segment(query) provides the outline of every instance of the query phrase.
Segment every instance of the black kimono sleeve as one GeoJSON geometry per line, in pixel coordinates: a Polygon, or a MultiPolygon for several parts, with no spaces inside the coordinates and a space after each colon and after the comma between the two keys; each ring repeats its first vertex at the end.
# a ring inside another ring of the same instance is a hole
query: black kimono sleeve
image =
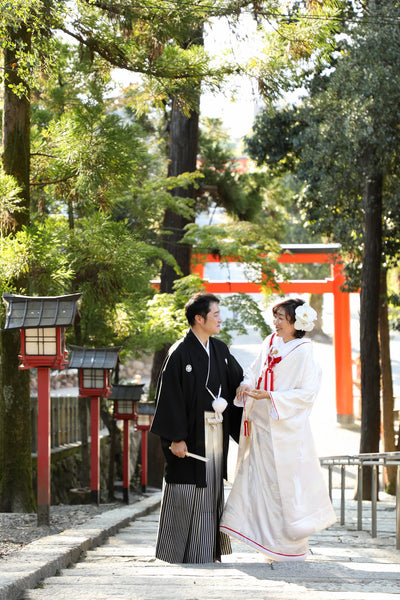
{"type": "Polygon", "coordinates": [[[157,400],[156,408],[151,430],[154,433],[165,439],[176,442],[187,439],[188,433],[187,404],[187,393],[185,398],[182,377],[182,360],[179,351],[175,350],[167,357],[165,362],[159,379],[156,398],[157,400]]]}

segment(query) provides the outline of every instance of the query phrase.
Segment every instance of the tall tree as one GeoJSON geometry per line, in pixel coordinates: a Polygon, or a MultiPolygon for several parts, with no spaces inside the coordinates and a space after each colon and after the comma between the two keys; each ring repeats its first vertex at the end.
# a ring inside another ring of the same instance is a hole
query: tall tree
{"type": "MultiPolygon", "coordinates": [[[[318,139],[312,154],[308,149],[303,153],[305,170],[314,162],[308,170],[310,187],[306,196],[308,211],[318,230],[333,233],[336,239],[343,242],[351,257],[349,273],[356,275],[361,263],[361,277],[360,338],[362,413],[360,452],[378,452],[380,437],[380,379],[378,325],[380,294],[381,267],[384,255],[396,257],[400,248],[389,247],[386,238],[382,247],[382,230],[386,230],[394,215],[390,208],[391,180],[398,178],[398,168],[394,159],[398,152],[400,141],[397,131],[398,116],[393,99],[398,96],[400,85],[397,71],[400,58],[400,36],[388,24],[387,17],[396,7],[386,5],[371,7],[359,25],[352,33],[352,42],[343,53],[327,83],[326,91],[322,91],[310,104],[314,111],[314,123],[304,141],[310,143],[318,131],[318,139]],[[363,217],[362,228],[357,220],[357,211],[362,211],[363,217]],[[322,213],[321,208],[328,209],[333,200],[335,204],[333,211],[322,213]],[[377,21],[381,26],[375,27],[377,21]]],[[[370,495],[370,474],[366,469],[363,487],[366,498],[370,495]]]]}
{"type": "MultiPolygon", "coordinates": [[[[397,259],[399,251],[397,236],[389,234],[399,214],[392,208],[396,202],[398,171],[396,157],[399,151],[398,118],[395,99],[399,93],[398,65],[400,58],[400,38],[389,20],[398,13],[396,4],[378,2],[365,7],[357,14],[347,12],[348,24],[347,35],[335,42],[338,53],[327,53],[322,61],[312,53],[314,64],[308,73],[307,86],[309,93],[302,108],[291,112],[294,117],[284,129],[290,133],[288,144],[286,136],[281,162],[295,157],[297,162],[297,175],[307,184],[299,200],[314,231],[341,242],[346,258],[346,267],[350,285],[361,286],[360,339],[362,374],[362,421],[360,452],[375,452],[379,450],[380,402],[380,382],[378,326],[379,287],[381,263],[397,259]]],[[[295,36],[297,24],[293,21],[285,30],[292,35],[293,47],[299,51],[300,35],[295,36]]],[[[370,493],[370,474],[366,473],[364,492],[366,496],[370,493]]],[[[256,134],[251,140],[256,150],[261,148],[256,134]]],[[[301,53],[303,61],[310,55],[304,44],[301,53]]],[[[299,10],[299,22],[307,22],[307,16],[299,10]]]]}
{"type": "MultiPolygon", "coordinates": [[[[1,359],[0,436],[0,508],[2,512],[18,511],[31,512],[35,505],[32,487],[31,468],[29,371],[19,371],[19,331],[2,331],[0,335],[1,339],[1,359]],[[15,461],[14,456],[19,456],[19,460],[15,461]]],[[[18,207],[11,221],[7,218],[5,226],[16,232],[29,224],[30,218],[30,113],[29,88],[18,72],[17,66],[21,49],[29,52],[31,41],[31,31],[27,23],[21,23],[7,29],[9,43],[4,49],[3,127],[2,136],[3,144],[2,165],[5,174],[13,176],[20,189],[18,207]]],[[[18,285],[19,289],[27,289],[27,276],[19,278],[18,285]]]]}
{"type": "MultiPolygon", "coordinates": [[[[10,206],[6,221],[10,224],[13,216],[16,232],[30,222],[29,175],[30,147],[30,88],[32,83],[40,88],[41,77],[52,67],[48,57],[53,55],[54,32],[62,31],[80,45],[82,54],[92,58],[97,55],[110,65],[143,73],[163,90],[158,97],[163,98],[171,94],[171,87],[175,97],[184,102],[183,90],[187,90],[191,82],[197,83],[207,69],[207,59],[204,53],[181,48],[182,21],[192,22],[192,8],[161,2],[97,2],[78,0],[71,14],[70,3],[36,0],[17,0],[12,3],[0,0],[0,36],[4,54],[3,162],[5,173],[14,176],[19,186],[19,213],[10,206]]],[[[31,511],[33,500],[29,472],[30,467],[29,432],[29,372],[18,372],[18,334],[5,334],[2,340],[2,373],[0,403],[1,421],[0,440],[0,502],[4,510],[22,509],[31,511]],[[10,488],[11,482],[17,491],[15,500],[10,488]],[[18,435],[8,436],[15,426],[18,435]],[[12,468],[23,469],[23,473],[13,472],[12,468]],[[22,441],[11,447],[7,446],[14,441],[22,441]],[[17,489],[26,485],[28,489],[17,489]]],[[[12,291],[23,293],[30,292],[29,273],[27,279],[15,278],[11,285],[12,291]]]]}
{"type": "MultiPolygon", "coordinates": [[[[388,310],[387,271],[386,267],[382,265],[381,272],[379,314],[379,333],[380,355],[381,382],[382,396],[382,414],[383,452],[392,452],[396,451],[394,424],[394,408],[393,381],[390,360],[390,340],[388,310]]],[[[388,493],[395,494],[396,490],[396,467],[387,467],[386,476],[386,489],[388,493]]]]}
{"type": "MultiPolygon", "coordinates": [[[[364,228],[360,300],[360,342],[362,411],[360,453],[378,452],[380,439],[380,371],[379,326],[380,285],[376,283],[381,281],[382,239],[382,192],[383,180],[382,171],[375,156],[368,152],[372,164],[368,161],[365,171],[363,202],[364,228]]],[[[364,482],[370,485],[370,480],[364,468],[364,482]]]]}
{"type": "MultiPolygon", "coordinates": [[[[169,151],[168,176],[175,177],[183,173],[192,173],[196,171],[198,143],[200,88],[197,86],[197,98],[194,105],[189,114],[185,114],[177,98],[173,98],[168,126],[168,145],[169,151]]],[[[174,267],[164,261],[162,266],[160,278],[160,293],[173,293],[173,282],[180,276],[188,276],[191,271],[191,249],[189,245],[181,242],[187,224],[194,221],[194,211],[189,218],[183,214],[179,214],[174,208],[167,208],[164,215],[163,223],[164,237],[163,246],[176,261],[176,266],[174,267]]],[[[151,378],[151,388],[155,388],[156,381],[168,349],[168,344],[154,353],[151,378]]],[[[199,46],[203,45],[202,23],[188,32],[188,38],[184,45],[189,46],[193,44],[199,46]]],[[[171,189],[171,196],[176,197],[184,197],[194,199],[195,191],[193,185],[189,189],[177,188],[171,189]]]]}

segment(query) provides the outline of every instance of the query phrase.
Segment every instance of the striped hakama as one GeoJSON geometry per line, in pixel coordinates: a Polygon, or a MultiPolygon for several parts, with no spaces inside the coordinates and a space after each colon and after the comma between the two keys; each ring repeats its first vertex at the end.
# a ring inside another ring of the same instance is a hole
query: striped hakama
{"type": "Polygon", "coordinates": [[[231,547],[229,537],[223,532],[219,532],[219,524],[223,509],[224,501],[224,492],[222,470],[223,466],[222,439],[222,422],[216,421],[214,412],[204,412],[206,457],[210,459],[206,464],[206,479],[207,487],[203,488],[192,484],[164,483],[156,548],[156,557],[170,563],[206,563],[220,560],[222,554],[231,554],[231,547]]]}

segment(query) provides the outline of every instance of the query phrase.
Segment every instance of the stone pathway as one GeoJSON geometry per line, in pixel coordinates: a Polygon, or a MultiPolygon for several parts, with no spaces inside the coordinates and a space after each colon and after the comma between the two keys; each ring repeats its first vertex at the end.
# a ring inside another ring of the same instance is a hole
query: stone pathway
{"type": "MultiPolygon", "coordinates": [[[[141,517],[107,540],[103,545],[87,552],[85,558],[56,576],[46,579],[38,589],[26,591],[22,598],[26,600],[154,600],[300,600],[387,600],[398,598],[400,591],[400,551],[396,550],[395,531],[395,503],[393,498],[385,496],[378,506],[378,538],[372,539],[370,533],[369,501],[364,503],[364,531],[356,531],[357,519],[355,502],[348,499],[346,503],[346,527],[339,524],[310,537],[310,556],[305,563],[266,563],[262,555],[238,542],[233,541],[233,555],[224,558],[222,563],[202,565],[171,565],[153,558],[159,511],[141,517]]],[[[334,498],[334,504],[339,515],[339,498],[334,498]]]]}

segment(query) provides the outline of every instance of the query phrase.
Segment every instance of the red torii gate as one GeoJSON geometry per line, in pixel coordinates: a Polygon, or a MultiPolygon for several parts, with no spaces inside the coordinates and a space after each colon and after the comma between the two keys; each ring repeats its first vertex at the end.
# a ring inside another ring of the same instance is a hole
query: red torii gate
{"type": "MultiPolygon", "coordinates": [[[[350,321],[350,301],[348,293],[343,292],[341,288],[345,281],[342,264],[337,260],[340,244],[289,244],[281,246],[282,252],[278,259],[280,263],[292,263],[302,264],[306,263],[331,264],[331,277],[324,280],[293,280],[289,282],[278,282],[279,287],[284,294],[293,293],[310,293],[317,294],[332,293],[334,301],[334,341],[337,421],[341,424],[346,425],[354,423],[353,399],[352,355],[350,321]]],[[[262,285],[246,281],[205,281],[205,289],[210,292],[218,294],[227,293],[260,293],[262,285]]],[[[204,263],[219,263],[220,259],[212,255],[197,256],[191,271],[198,274],[204,281],[204,263]]],[[[238,262],[233,257],[229,262],[238,262]]]]}

